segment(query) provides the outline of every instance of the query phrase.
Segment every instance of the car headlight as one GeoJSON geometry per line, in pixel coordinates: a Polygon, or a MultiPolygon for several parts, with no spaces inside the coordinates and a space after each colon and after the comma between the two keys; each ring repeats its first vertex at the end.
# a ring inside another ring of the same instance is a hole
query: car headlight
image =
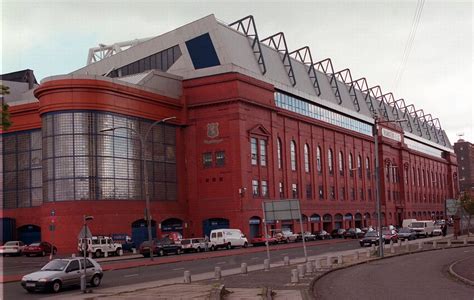
{"type": "Polygon", "coordinates": [[[29,279],[25,276],[23,276],[22,279],[22,281],[26,281],[29,279]]]}
{"type": "Polygon", "coordinates": [[[46,282],[49,280],[46,278],[42,278],[37,281],[39,282],[46,282]]]}

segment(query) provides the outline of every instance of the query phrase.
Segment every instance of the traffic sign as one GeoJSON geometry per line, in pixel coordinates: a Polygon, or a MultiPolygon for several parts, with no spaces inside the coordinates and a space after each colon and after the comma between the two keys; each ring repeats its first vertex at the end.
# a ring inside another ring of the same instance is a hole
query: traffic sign
{"type": "Polygon", "coordinates": [[[78,235],[78,239],[87,238],[92,238],[92,234],[88,227],[83,227],[79,233],[78,235]]]}

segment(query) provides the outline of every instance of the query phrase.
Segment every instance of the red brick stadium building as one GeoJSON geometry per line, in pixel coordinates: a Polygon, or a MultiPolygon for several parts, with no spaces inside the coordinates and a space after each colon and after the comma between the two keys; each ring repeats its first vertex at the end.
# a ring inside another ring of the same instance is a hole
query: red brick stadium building
{"type": "MultiPolygon", "coordinates": [[[[94,220],[89,223],[93,234],[127,233],[137,241],[145,239],[146,231],[142,157],[138,133],[143,135],[153,121],[176,117],[153,127],[145,146],[154,236],[179,230],[186,236],[202,236],[214,228],[240,228],[250,237],[262,231],[262,200],[300,198],[304,226],[310,231],[376,225],[374,115],[379,119],[378,129],[382,216],[383,224],[400,224],[404,218],[432,219],[444,217],[445,200],[457,195],[457,161],[451,145],[438,120],[375,86],[370,88],[365,79],[352,79],[349,70],[335,71],[329,59],[314,62],[309,48],[305,47],[294,51],[287,49],[283,32],[264,39],[259,37],[252,16],[229,25],[219,22],[211,15],[154,38],[90,49],[88,65],[67,75],[48,77],[38,85],[10,74],[3,75],[3,84],[20,87],[5,98],[10,105],[13,126],[2,134],[3,191],[2,196],[4,235],[8,225],[14,229],[12,235],[27,242],[37,239],[52,240],[60,251],[74,251],[83,215],[94,215],[94,220]],[[404,123],[386,122],[406,118],[404,123]]],[[[291,219],[268,225],[274,228],[288,227],[299,231],[291,219]]]]}

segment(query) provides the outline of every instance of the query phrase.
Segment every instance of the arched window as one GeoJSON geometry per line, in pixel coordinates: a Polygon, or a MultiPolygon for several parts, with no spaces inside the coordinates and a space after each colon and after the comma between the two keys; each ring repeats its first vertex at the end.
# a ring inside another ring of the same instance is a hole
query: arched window
{"type": "Polygon", "coordinates": [[[282,146],[280,138],[277,138],[277,156],[278,164],[278,168],[281,169],[283,164],[282,159],[282,146]]]}
{"type": "Polygon", "coordinates": [[[304,160],[305,172],[310,172],[310,161],[309,152],[309,148],[308,144],[305,144],[304,147],[304,160]]]}
{"type": "Polygon", "coordinates": [[[351,152],[349,155],[349,173],[352,178],[353,176],[353,168],[354,170],[353,161],[353,157],[351,152]]]}
{"type": "Polygon", "coordinates": [[[297,166],[296,159],[296,143],[293,141],[291,141],[290,144],[290,155],[291,169],[292,171],[296,171],[297,166]]]}
{"type": "Polygon", "coordinates": [[[328,169],[330,174],[333,174],[333,153],[331,148],[329,148],[328,151],[328,169]]]}
{"type": "Polygon", "coordinates": [[[322,171],[322,166],[321,153],[321,149],[318,145],[317,150],[316,156],[317,164],[317,169],[318,173],[321,173],[322,171]]]}
{"type": "Polygon", "coordinates": [[[359,154],[357,161],[357,163],[358,175],[360,179],[362,176],[362,165],[361,160],[362,160],[360,155],[359,154]]]}
{"type": "Polygon", "coordinates": [[[338,159],[339,161],[339,172],[342,177],[344,174],[344,163],[343,152],[341,151],[340,150],[338,159]]]}
{"type": "Polygon", "coordinates": [[[370,161],[369,157],[366,157],[366,173],[367,179],[370,179],[371,174],[370,167],[370,161]]]}

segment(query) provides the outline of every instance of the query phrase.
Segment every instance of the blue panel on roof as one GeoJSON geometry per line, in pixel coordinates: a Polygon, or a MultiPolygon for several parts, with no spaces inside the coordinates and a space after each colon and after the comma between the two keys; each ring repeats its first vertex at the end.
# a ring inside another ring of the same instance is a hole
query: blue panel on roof
{"type": "Polygon", "coordinates": [[[193,39],[186,41],[186,45],[195,69],[205,68],[220,65],[220,61],[219,60],[211,39],[208,33],[207,33],[193,39]]]}

